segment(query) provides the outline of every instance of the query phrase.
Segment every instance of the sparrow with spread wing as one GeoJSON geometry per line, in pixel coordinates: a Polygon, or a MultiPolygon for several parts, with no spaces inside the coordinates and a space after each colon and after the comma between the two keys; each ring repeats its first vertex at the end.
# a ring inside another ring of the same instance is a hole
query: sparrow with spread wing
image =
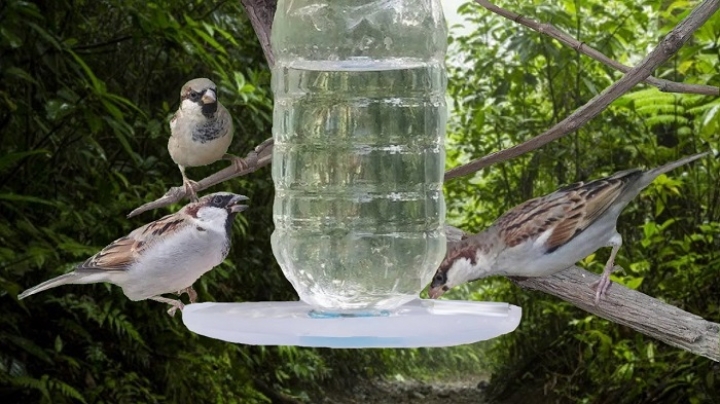
{"type": "Polygon", "coordinates": [[[236,156],[226,153],[233,139],[233,125],[231,116],[225,107],[218,101],[216,84],[206,78],[197,78],[187,82],[181,89],[180,96],[180,106],[170,122],[171,135],[168,144],[168,148],[171,158],[178,166],[181,172],[185,189],[193,202],[197,200],[196,189],[197,183],[189,179],[185,172],[185,167],[195,167],[208,165],[222,159],[229,160],[236,164],[245,165],[243,160],[236,156]]]}
{"type": "Polygon", "coordinates": [[[529,200],[513,208],[501,216],[487,229],[477,235],[466,237],[450,246],[444,260],[432,280],[429,292],[430,298],[437,298],[450,289],[460,284],[493,275],[532,277],[546,276],[564,270],[602,247],[612,247],[611,253],[600,280],[592,285],[596,292],[595,301],[597,305],[611,283],[609,278],[613,268],[615,259],[623,239],[616,229],[616,223],[625,206],[657,177],[662,174],[705,156],[711,152],[705,152],[683,158],[646,172],[636,169],[619,172],[609,177],[585,183],[581,182],[563,187],[548,195],[529,200]]]}
{"type": "Polygon", "coordinates": [[[174,316],[175,310],[184,308],[182,302],[160,296],[166,293],[187,293],[192,304],[197,296],[192,285],[196,280],[222,262],[228,254],[231,244],[231,229],[234,218],[248,207],[239,203],[249,199],[245,196],[222,192],[203,196],[199,201],[186,205],[178,212],[145,225],[118,239],[68,273],[44,282],[21,293],[19,299],[65,284],[85,284],[107,282],[120,286],[127,297],[134,301],[148,299],[170,304],[169,314],[174,316]]]}

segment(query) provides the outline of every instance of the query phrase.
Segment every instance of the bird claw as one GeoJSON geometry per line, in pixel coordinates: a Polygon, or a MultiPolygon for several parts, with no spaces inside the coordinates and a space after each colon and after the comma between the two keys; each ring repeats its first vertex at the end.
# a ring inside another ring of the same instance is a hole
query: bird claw
{"type": "Polygon", "coordinates": [[[618,265],[611,266],[613,267],[607,266],[605,269],[600,279],[592,283],[590,287],[596,291],[594,303],[597,307],[601,300],[605,295],[612,283],[610,279],[610,275],[613,271],[619,269],[623,269],[618,265]]]}
{"type": "Polygon", "coordinates": [[[187,179],[183,179],[183,186],[186,194],[192,202],[196,202],[199,200],[197,194],[196,189],[200,188],[199,187],[199,184],[195,181],[187,179]]]}
{"type": "Polygon", "coordinates": [[[264,141],[247,154],[246,158],[241,158],[231,154],[225,154],[222,158],[232,162],[236,172],[246,171],[253,172],[258,168],[258,161],[260,156],[265,154],[264,152],[269,148],[270,152],[274,143],[274,138],[269,138],[264,141]]]}
{"type": "Polygon", "coordinates": [[[256,151],[251,151],[245,158],[241,158],[235,155],[227,154],[223,157],[226,160],[230,161],[236,172],[239,172],[249,170],[250,172],[254,171],[257,167],[257,162],[258,160],[256,151]]]}
{"type": "Polygon", "coordinates": [[[190,304],[191,303],[195,303],[197,301],[198,295],[197,293],[192,286],[185,288],[177,292],[177,295],[180,296],[184,293],[188,295],[190,304]]]}
{"type": "Polygon", "coordinates": [[[604,274],[599,280],[592,283],[591,288],[596,291],[594,302],[596,306],[601,302],[602,297],[604,297],[612,282],[604,274]]]}
{"type": "Polygon", "coordinates": [[[175,314],[178,309],[181,311],[185,308],[183,303],[179,301],[175,301],[174,303],[169,303],[172,307],[166,311],[172,318],[175,314]]]}

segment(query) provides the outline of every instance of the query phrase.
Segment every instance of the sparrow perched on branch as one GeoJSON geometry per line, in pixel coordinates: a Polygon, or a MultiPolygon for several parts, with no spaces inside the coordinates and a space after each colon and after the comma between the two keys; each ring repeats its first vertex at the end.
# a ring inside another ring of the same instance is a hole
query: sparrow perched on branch
{"type": "Polygon", "coordinates": [[[168,144],[168,148],[171,158],[178,166],[181,172],[186,193],[190,195],[192,202],[197,200],[196,190],[197,184],[186,176],[185,168],[202,166],[211,164],[221,159],[230,160],[237,164],[242,164],[241,159],[226,153],[233,139],[233,125],[231,116],[225,107],[218,101],[216,85],[210,80],[206,78],[197,78],[187,82],[182,88],[180,94],[181,104],[170,122],[171,135],[168,144]]]}
{"type": "Polygon", "coordinates": [[[548,195],[529,200],[513,208],[500,217],[486,230],[476,235],[465,238],[449,247],[446,257],[433,278],[429,292],[430,298],[437,298],[450,289],[460,284],[493,275],[532,277],[546,276],[564,270],[602,247],[613,247],[600,280],[592,285],[596,292],[595,301],[597,305],[611,283],[609,278],[613,268],[615,259],[623,239],[616,229],[617,219],[627,204],[659,175],[705,156],[711,152],[704,152],[678,160],[648,171],[636,169],[619,172],[611,176],[586,183],[581,182],[563,187],[548,195]]]}
{"type": "Polygon", "coordinates": [[[148,299],[166,303],[172,306],[168,312],[172,317],[177,309],[183,310],[183,302],[160,296],[166,293],[188,293],[192,304],[197,297],[192,285],[196,280],[222,262],[228,254],[231,244],[231,229],[234,218],[248,207],[239,203],[248,200],[246,196],[223,192],[203,196],[199,201],[186,205],[179,211],[136,229],[126,236],[118,239],[81,264],[73,271],[44,282],[21,293],[19,299],[65,284],[85,284],[107,282],[121,287],[125,295],[132,301],[148,299]]]}

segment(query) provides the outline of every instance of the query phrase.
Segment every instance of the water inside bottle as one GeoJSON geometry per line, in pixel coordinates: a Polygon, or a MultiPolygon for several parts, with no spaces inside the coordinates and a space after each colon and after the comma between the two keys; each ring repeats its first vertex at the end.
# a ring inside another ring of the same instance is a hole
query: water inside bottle
{"type": "Polygon", "coordinates": [[[442,65],[393,60],[385,63],[349,62],[295,63],[287,67],[277,67],[272,77],[275,97],[273,174],[276,190],[274,209],[275,230],[272,236],[272,249],[285,274],[304,302],[325,310],[390,309],[414,299],[427,284],[444,256],[446,243],[443,227],[445,208],[442,187],[446,115],[445,96],[445,71],[442,65]]]}

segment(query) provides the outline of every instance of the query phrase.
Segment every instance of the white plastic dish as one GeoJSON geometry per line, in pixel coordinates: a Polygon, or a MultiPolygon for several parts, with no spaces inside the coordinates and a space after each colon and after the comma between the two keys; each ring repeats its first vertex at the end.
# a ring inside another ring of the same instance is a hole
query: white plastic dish
{"type": "Polygon", "coordinates": [[[182,313],[183,322],[189,330],[201,335],[230,342],[254,345],[289,345],[311,347],[346,348],[396,348],[441,347],[465,344],[491,339],[516,330],[521,318],[521,308],[507,303],[416,299],[392,311],[385,311],[373,315],[317,314],[312,306],[300,301],[288,302],[203,303],[186,305],[182,313]]]}

